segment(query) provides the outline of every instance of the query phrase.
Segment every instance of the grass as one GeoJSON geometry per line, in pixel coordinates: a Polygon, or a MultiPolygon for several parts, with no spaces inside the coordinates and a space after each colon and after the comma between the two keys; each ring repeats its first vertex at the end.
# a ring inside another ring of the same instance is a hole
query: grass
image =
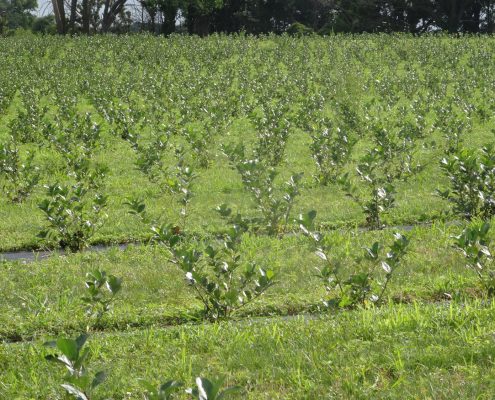
{"type": "MultiPolygon", "coordinates": [[[[226,385],[239,384],[246,392],[239,398],[252,399],[305,399],[328,398],[363,399],[373,398],[432,399],[467,398],[490,399],[495,394],[494,337],[495,323],[493,317],[494,305],[477,301],[459,303],[391,305],[379,309],[359,310],[311,318],[300,317],[288,319],[274,318],[206,325],[187,325],[166,329],[152,328],[129,332],[97,334],[90,339],[92,371],[109,370],[109,381],[97,390],[98,398],[129,399],[142,398],[141,378],[157,383],[174,378],[191,385],[193,376],[226,377],[226,385]]],[[[43,356],[49,352],[39,344],[0,345],[0,396],[4,398],[59,398],[62,369],[43,360],[43,356]]]]}
{"type": "MultiPolygon", "coordinates": [[[[315,80],[331,79],[333,83],[319,88],[330,98],[345,98],[350,95],[362,104],[388,94],[379,83],[397,84],[397,98],[405,104],[409,101],[408,85],[412,85],[419,93],[428,88],[426,77],[436,84],[443,82],[446,93],[453,94],[462,77],[468,79],[466,60],[476,60],[478,48],[489,46],[491,42],[468,42],[458,64],[453,65],[451,74],[444,77],[442,61],[430,65],[424,65],[415,58],[420,49],[438,56],[438,45],[443,52],[442,56],[450,62],[457,50],[452,42],[448,42],[453,48],[446,48],[442,41],[421,42],[402,39],[371,38],[367,41],[341,41],[338,55],[322,53],[319,44],[336,45],[331,41],[322,43],[318,41],[291,43],[300,51],[309,45],[311,63],[285,58],[275,65],[266,62],[267,58],[259,59],[258,50],[267,51],[266,57],[286,57],[294,51],[287,43],[265,40],[243,51],[230,49],[231,57],[221,55],[213,77],[207,60],[202,60],[205,66],[195,78],[203,85],[207,82],[223,82],[234,64],[240,70],[228,89],[236,93],[243,70],[247,71],[251,84],[273,85],[285,96],[298,87],[298,82],[291,82],[289,70],[296,75],[309,69],[315,80]],[[361,55],[349,58],[355,52],[382,41],[384,54],[391,58],[369,54],[363,59],[361,55]],[[410,57],[412,64],[396,58],[405,48],[409,51],[400,57],[410,57]],[[411,80],[409,67],[425,80],[411,80]],[[284,78],[286,88],[276,80],[284,78]],[[329,68],[329,77],[325,73],[324,66],[329,68]],[[273,77],[266,83],[267,75],[273,77]]],[[[177,221],[179,205],[175,205],[173,196],[165,194],[162,186],[150,181],[133,166],[137,156],[130,145],[111,132],[113,128],[106,122],[92,103],[91,93],[74,87],[74,79],[91,82],[93,90],[113,93],[107,82],[98,86],[88,74],[87,59],[95,56],[95,48],[82,38],[72,42],[47,41],[18,42],[10,48],[6,39],[1,44],[12,59],[36,61],[46,73],[40,77],[39,86],[48,85],[40,101],[49,107],[48,120],[57,112],[57,106],[50,96],[52,77],[47,71],[58,66],[57,56],[73,65],[73,80],[63,76],[60,83],[67,92],[77,94],[79,111],[91,112],[102,129],[102,146],[96,158],[109,166],[105,192],[109,196],[108,221],[92,240],[96,243],[113,243],[130,241],[148,236],[148,230],[128,216],[124,204],[126,197],[141,197],[146,199],[152,216],[162,215],[166,221],[177,221]],[[33,48],[45,55],[40,58],[33,48]],[[77,44],[79,53],[73,52],[77,44]]],[[[199,233],[210,232],[222,225],[213,208],[222,203],[229,203],[247,214],[252,214],[252,205],[241,185],[240,178],[228,165],[227,159],[220,151],[220,143],[242,141],[248,144],[257,134],[246,114],[230,117],[228,127],[215,134],[208,148],[213,157],[209,170],[198,169],[199,178],[194,189],[195,197],[191,207],[190,229],[199,233]]],[[[305,172],[303,187],[293,214],[310,208],[318,210],[320,223],[328,227],[364,225],[362,211],[335,186],[317,187],[312,177],[316,170],[309,150],[310,136],[294,124],[291,129],[283,164],[279,167],[281,184],[291,172],[305,172]]],[[[448,182],[440,172],[439,161],[443,154],[443,131],[433,129],[427,141],[436,141],[436,146],[418,151],[419,158],[425,165],[424,171],[398,187],[396,208],[385,218],[385,222],[393,225],[443,219],[450,206],[434,194],[436,189],[445,188],[448,182]]],[[[0,250],[39,248],[42,244],[36,236],[45,223],[37,204],[45,197],[42,185],[65,181],[67,177],[62,158],[47,146],[39,150],[36,145],[36,162],[43,172],[41,184],[24,204],[11,204],[2,195],[0,202],[0,250]]],[[[133,59],[119,59],[108,46],[123,46],[125,55],[131,45],[148,56],[156,48],[163,57],[188,43],[175,42],[168,50],[150,37],[149,43],[129,39],[128,43],[119,40],[99,43],[96,52],[99,58],[109,57],[107,61],[91,66],[113,81],[122,92],[133,79],[144,86],[135,88],[134,96],[139,99],[136,105],[150,113],[146,80],[141,71],[132,71],[133,59]],[[122,69],[115,69],[115,65],[122,65],[122,69]]],[[[189,58],[216,52],[206,40],[201,52],[194,43],[196,54],[191,53],[181,59],[185,64],[172,65],[163,80],[155,83],[162,89],[155,101],[166,104],[167,99],[162,98],[169,88],[165,83],[172,82],[184,85],[184,95],[196,94],[189,101],[214,101],[208,97],[204,99],[189,86],[183,70],[194,71],[194,65],[189,58]]],[[[476,148],[494,140],[492,119],[483,120],[475,113],[469,117],[473,127],[466,140],[466,146],[476,148]]],[[[0,120],[0,138],[6,139],[10,133],[8,125],[22,107],[21,97],[18,92],[0,120]]],[[[489,103],[475,87],[468,86],[468,93],[461,93],[473,107],[489,107],[489,103]]],[[[304,94],[295,91],[291,113],[295,111],[304,94]]],[[[22,65],[27,75],[34,73],[33,67],[27,61],[22,65]]],[[[367,148],[364,140],[354,157],[358,157],[367,148]]],[[[176,163],[170,155],[164,163],[172,168],[176,163]]],[[[428,112],[428,124],[434,124],[434,111],[428,112]]],[[[5,70],[9,71],[11,58],[5,57],[5,70]]],[[[249,105],[255,101],[255,93],[245,100],[249,105]]],[[[146,137],[149,132],[147,127],[138,133],[146,137]]],[[[163,73],[148,65],[150,73],[163,73]]],[[[183,142],[182,138],[173,138],[174,142],[183,142]]],[[[434,102],[441,103],[441,98],[435,98],[434,102]]],[[[166,113],[162,119],[172,118],[166,113]]],[[[470,75],[475,69],[468,67],[470,75]]],[[[171,113],[179,111],[172,107],[171,113]]]]}
{"type": "MultiPolygon", "coordinates": [[[[163,221],[177,222],[180,207],[174,195],[163,193],[163,189],[151,182],[131,165],[135,156],[128,144],[112,139],[99,156],[108,163],[110,170],[105,191],[109,198],[108,220],[92,239],[93,243],[121,243],[149,237],[149,228],[128,215],[124,203],[128,197],[145,198],[150,214],[154,217],[162,216],[163,221]]],[[[213,232],[224,225],[214,210],[219,204],[226,203],[246,215],[254,215],[252,202],[242,187],[240,176],[229,168],[227,160],[217,149],[217,155],[210,169],[197,171],[199,177],[193,189],[194,195],[190,211],[189,225],[191,230],[200,233],[213,232]]],[[[312,208],[318,211],[318,223],[328,227],[364,225],[364,217],[359,207],[351,201],[334,185],[327,187],[316,187],[313,182],[314,167],[310,155],[297,150],[299,145],[293,144],[287,151],[289,158],[281,171],[305,172],[301,194],[294,207],[293,216],[312,208]]],[[[450,205],[435,195],[435,189],[446,187],[447,182],[439,172],[438,162],[442,154],[438,149],[435,156],[430,155],[424,158],[428,163],[425,170],[398,188],[397,205],[384,219],[389,226],[443,219],[450,205]]],[[[0,219],[0,250],[6,250],[39,248],[42,244],[36,236],[45,224],[43,215],[36,205],[44,198],[44,189],[40,186],[33,195],[22,204],[12,204],[5,198],[0,198],[0,213],[6,217],[0,219]]],[[[65,179],[60,172],[54,172],[49,179],[45,176],[43,185],[65,179]]],[[[45,158],[46,164],[54,164],[53,154],[45,158]]],[[[287,176],[287,172],[281,174],[278,181],[281,186],[287,176]]],[[[488,132],[482,136],[489,140],[488,132]]]]}
{"type": "MultiPolygon", "coordinates": [[[[113,249],[107,252],[87,253],[53,257],[33,264],[5,263],[0,265],[0,290],[3,294],[0,310],[0,339],[9,340],[32,339],[48,333],[78,332],[85,329],[88,321],[82,302],[85,273],[99,268],[124,279],[122,295],[111,313],[97,329],[116,330],[132,327],[163,326],[197,319],[200,305],[186,285],[182,274],[175,265],[168,262],[167,252],[160,247],[132,246],[123,251],[113,249]]],[[[450,236],[459,232],[460,227],[441,224],[417,228],[407,234],[411,241],[410,252],[391,284],[389,291],[391,299],[399,302],[434,301],[450,296],[460,299],[476,291],[477,283],[475,274],[465,269],[462,257],[451,245],[450,236]]],[[[248,306],[238,317],[250,315],[286,315],[304,311],[315,312],[325,296],[325,291],[321,282],[315,275],[321,260],[313,254],[306,238],[296,235],[279,239],[256,236],[244,237],[242,256],[274,270],[277,283],[261,300],[248,306]]],[[[391,244],[392,231],[370,232],[350,230],[331,233],[335,247],[335,257],[342,260],[346,271],[353,270],[353,259],[364,254],[363,246],[371,246],[376,239],[391,244]]]]}
{"type": "MultiPolygon", "coordinates": [[[[163,40],[150,37],[127,37],[0,39],[0,85],[15,94],[9,108],[0,111],[0,140],[8,139],[10,122],[22,107],[21,89],[35,82],[41,103],[50,107],[46,119],[52,118],[64,97],[76,96],[78,111],[90,111],[102,129],[102,140],[95,157],[109,167],[105,190],[109,198],[108,220],[92,239],[92,243],[144,242],[119,251],[115,246],[106,251],[57,255],[31,263],[0,262],[0,399],[61,399],[63,370],[43,360],[49,351],[41,344],[46,340],[90,331],[92,353],[89,364],[92,371],[107,370],[110,378],[97,390],[94,399],[143,399],[142,377],[156,384],[176,378],[191,386],[195,376],[226,377],[225,385],[239,385],[245,390],[240,399],[494,399],[495,323],[493,301],[484,297],[473,271],[466,269],[462,255],[452,247],[451,236],[459,234],[464,224],[448,213],[450,206],[434,193],[449,184],[439,167],[445,142],[443,128],[431,129],[425,147],[416,152],[425,169],[397,187],[396,207],[383,218],[388,226],[430,222],[403,233],[410,239],[410,250],[389,286],[384,305],[336,312],[322,308],[326,288],[314,274],[321,261],[296,226],[290,225],[279,238],[251,232],[243,236],[242,258],[274,270],[277,283],[259,299],[235,314],[233,320],[212,324],[201,321],[201,306],[162,247],[146,244],[151,229],[128,214],[124,203],[128,197],[144,198],[151,216],[175,224],[179,218],[178,200],[135,168],[136,154],[99,112],[98,104],[118,108],[120,101],[155,119],[139,133],[145,141],[156,124],[202,126],[203,107],[228,111],[229,120],[216,131],[207,147],[212,156],[209,169],[198,168],[187,231],[199,237],[207,237],[226,226],[213,209],[223,202],[250,218],[257,213],[239,177],[221,151],[220,144],[242,142],[250,146],[258,135],[250,118],[261,109],[263,95],[275,102],[287,99],[289,118],[297,115],[311,91],[323,93],[328,101],[326,111],[332,119],[339,100],[363,113],[370,100],[378,100],[386,107],[392,97],[408,107],[413,100],[428,105],[427,122],[430,127],[438,121],[434,106],[473,107],[465,116],[473,126],[465,138],[466,147],[477,148],[494,141],[493,96],[484,95],[492,90],[491,38],[416,38],[385,35],[341,38],[211,38],[203,40],[179,37],[163,40]],[[123,288],[111,311],[95,326],[82,304],[85,274],[97,268],[123,278],[123,288]],[[482,108],[488,117],[480,118],[482,108]]],[[[292,172],[305,172],[302,187],[291,216],[316,209],[318,226],[327,232],[335,248],[331,255],[342,261],[346,274],[362,267],[354,261],[375,241],[391,244],[393,228],[367,232],[362,211],[333,184],[323,188],[314,183],[315,165],[310,152],[311,137],[293,120],[277,182],[280,187],[292,172]]],[[[21,145],[21,150],[36,149],[36,162],[42,170],[42,182],[24,204],[13,204],[0,197],[0,251],[38,248],[43,245],[36,236],[45,223],[37,204],[45,197],[42,185],[68,181],[63,158],[47,145],[45,136],[40,143],[21,145]]],[[[357,159],[370,147],[368,137],[362,137],[346,170],[353,174],[357,159]]],[[[177,165],[170,149],[163,160],[168,168],[177,165]]],[[[172,136],[173,144],[185,144],[182,137],[172,136]]]]}

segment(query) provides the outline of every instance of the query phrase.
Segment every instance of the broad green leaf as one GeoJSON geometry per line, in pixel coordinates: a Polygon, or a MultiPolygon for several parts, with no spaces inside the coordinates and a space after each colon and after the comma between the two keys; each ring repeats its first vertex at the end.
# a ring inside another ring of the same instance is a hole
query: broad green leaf
{"type": "Polygon", "coordinates": [[[56,343],[57,347],[67,358],[68,359],[73,362],[77,360],[79,352],[79,347],[77,342],[71,339],[59,338],[56,343]]]}
{"type": "Polygon", "coordinates": [[[81,391],[73,386],[68,384],[62,384],[61,386],[65,389],[67,393],[68,393],[74,397],[78,400],[89,400],[85,394],[81,391]]]}

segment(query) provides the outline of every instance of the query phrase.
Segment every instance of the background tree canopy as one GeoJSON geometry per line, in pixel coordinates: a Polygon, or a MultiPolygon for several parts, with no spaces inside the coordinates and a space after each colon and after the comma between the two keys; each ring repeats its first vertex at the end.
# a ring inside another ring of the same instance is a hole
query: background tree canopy
{"type": "Polygon", "coordinates": [[[0,0],[0,33],[8,29],[25,28],[29,28],[33,22],[34,18],[31,13],[37,6],[37,0],[0,0]]]}
{"type": "MultiPolygon", "coordinates": [[[[142,30],[165,34],[182,31],[202,36],[216,32],[234,33],[242,31],[253,34],[289,32],[295,34],[343,32],[400,32],[421,33],[440,30],[452,33],[463,32],[479,33],[484,32],[495,33],[494,13],[495,9],[495,0],[50,0],[58,33],[96,32],[142,30]]],[[[36,8],[36,0],[0,0],[0,27],[16,28],[30,26],[34,18],[29,12],[36,8]]]]}

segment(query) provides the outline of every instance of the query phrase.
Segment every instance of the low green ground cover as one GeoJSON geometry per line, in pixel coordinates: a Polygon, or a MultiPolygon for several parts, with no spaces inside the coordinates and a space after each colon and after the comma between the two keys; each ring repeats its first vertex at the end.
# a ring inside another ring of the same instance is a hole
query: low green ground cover
{"type": "Polygon", "coordinates": [[[56,248],[52,257],[32,262],[1,262],[0,267],[0,399],[63,399],[64,369],[44,359],[55,350],[43,346],[44,341],[89,334],[89,372],[107,371],[108,377],[87,398],[148,399],[142,378],[156,386],[172,378],[185,384],[172,398],[190,398],[182,389],[194,386],[194,377],[225,378],[224,386],[240,385],[242,392],[236,398],[261,399],[377,398],[391,399],[493,398],[494,315],[493,230],[488,227],[495,214],[495,175],[494,126],[495,100],[494,40],[490,37],[424,37],[367,35],[298,38],[280,37],[214,36],[204,39],[177,36],[167,39],[148,36],[75,38],[0,38],[0,205],[0,250],[56,248]],[[108,304],[106,280],[88,301],[88,272],[104,271],[122,285],[108,304]],[[123,251],[115,246],[101,252],[83,251],[89,244],[135,242],[123,251]],[[209,312],[202,297],[211,288],[210,299],[220,313],[209,312]],[[392,246],[393,240],[404,241],[405,255],[392,246]],[[95,319],[93,299],[105,310],[95,319]],[[375,297],[375,288],[383,289],[383,297],[375,297]]]}
{"type": "MultiPolygon", "coordinates": [[[[225,376],[229,385],[237,384],[246,389],[240,398],[255,399],[375,398],[428,399],[468,398],[491,399],[494,392],[494,306],[471,301],[432,304],[391,305],[379,309],[361,310],[311,318],[299,317],[292,319],[273,318],[205,325],[187,325],[165,329],[152,328],[94,335],[88,342],[92,350],[91,361],[95,369],[104,368],[110,373],[107,383],[96,390],[99,398],[142,398],[143,389],[139,377],[158,384],[171,377],[192,384],[191,375],[225,376]]],[[[43,357],[48,351],[38,343],[0,344],[1,375],[0,395],[5,398],[59,398],[60,367],[49,364],[43,357]]]]}
{"type": "MultiPolygon", "coordinates": [[[[86,327],[88,321],[83,302],[85,274],[99,268],[122,278],[124,282],[121,297],[114,305],[113,312],[101,321],[100,329],[115,330],[143,326],[162,326],[200,318],[201,305],[187,286],[178,267],[170,263],[168,253],[160,246],[135,246],[122,251],[116,249],[99,253],[90,252],[66,256],[56,256],[33,264],[5,263],[0,268],[2,293],[0,338],[16,340],[66,332],[77,332],[86,327]]],[[[431,227],[417,228],[407,234],[411,242],[411,250],[391,283],[388,294],[392,302],[437,301],[453,298],[461,299],[478,290],[475,274],[466,270],[462,256],[453,248],[451,236],[460,232],[459,227],[436,224],[431,227]]],[[[321,260],[311,252],[309,240],[300,235],[278,239],[250,236],[244,238],[242,252],[244,256],[275,272],[276,284],[257,302],[240,311],[239,317],[250,315],[288,315],[300,312],[316,312],[325,297],[325,287],[316,276],[321,260]]],[[[364,247],[370,246],[376,239],[390,242],[391,231],[369,232],[351,230],[331,233],[337,245],[336,256],[351,266],[353,258],[364,254],[364,247]]]]}

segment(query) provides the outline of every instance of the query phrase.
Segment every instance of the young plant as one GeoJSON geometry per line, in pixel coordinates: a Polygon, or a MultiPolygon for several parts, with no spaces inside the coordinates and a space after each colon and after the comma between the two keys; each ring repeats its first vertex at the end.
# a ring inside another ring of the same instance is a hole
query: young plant
{"type": "Polygon", "coordinates": [[[142,131],[144,119],[144,114],[140,107],[139,107],[134,104],[132,106],[126,105],[119,101],[118,103],[112,101],[107,105],[99,108],[105,119],[112,126],[112,133],[116,136],[130,143],[132,147],[135,147],[139,137],[138,131],[142,131]]]}
{"type": "Polygon", "coordinates": [[[187,125],[183,131],[183,135],[191,147],[191,153],[192,157],[200,168],[208,168],[211,161],[211,155],[209,149],[211,148],[213,137],[213,127],[209,121],[205,120],[200,123],[187,125]]]}
{"type": "Polygon", "coordinates": [[[254,114],[252,120],[258,132],[258,142],[255,151],[257,159],[261,160],[270,167],[274,167],[280,164],[283,158],[290,131],[290,122],[287,113],[288,113],[287,106],[282,104],[268,105],[264,106],[263,115],[254,114]]]}
{"type": "Polygon", "coordinates": [[[495,149],[493,145],[483,147],[480,154],[473,150],[463,149],[459,149],[441,160],[440,166],[445,175],[449,178],[450,188],[443,191],[437,190],[438,195],[453,204],[453,209],[454,213],[467,219],[471,219],[477,217],[488,219],[495,214],[495,149]]]}
{"type": "Polygon", "coordinates": [[[363,190],[353,183],[348,174],[345,174],[337,180],[345,194],[361,207],[366,217],[366,225],[373,229],[381,229],[384,227],[382,219],[382,215],[390,210],[394,207],[396,190],[394,179],[385,179],[381,173],[379,166],[381,162],[381,157],[378,151],[372,150],[362,157],[356,169],[357,174],[362,184],[367,190],[363,190]]]}
{"type": "Polygon", "coordinates": [[[143,385],[146,388],[147,392],[144,396],[145,400],[173,400],[173,394],[178,392],[179,389],[183,386],[182,382],[170,380],[160,385],[157,389],[153,384],[146,381],[142,381],[143,385]]]}
{"type": "Polygon", "coordinates": [[[131,198],[131,197],[126,199],[126,200],[123,204],[128,207],[128,213],[139,218],[142,223],[147,224],[152,222],[151,219],[146,210],[146,204],[142,198],[131,198]]]}
{"type": "Polygon", "coordinates": [[[298,127],[305,131],[310,131],[314,129],[314,121],[319,119],[324,109],[325,102],[325,98],[322,94],[317,91],[308,93],[308,94],[300,99],[298,112],[293,116],[295,117],[293,121],[298,127]]]}
{"type": "MultiPolygon", "coordinates": [[[[168,188],[172,194],[176,196],[176,199],[180,206],[179,212],[181,229],[183,232],[186,228],[189,212],[190,204],[194,196],[192,189],[194,182],[197,178],[197,174],[186,164],[184,149],[180,148],[175,151],[178,159],[175,174],[171,175],[167,181],[168,188]]],[[[138,217],[142,223],[151,224],[153,229],[162,224],[160,221],[161,218],[154,219],[147,213],[145,202],[140,198],[127,198],[125,204],[128,208],[128,213],[138,217]]]]}
{"type": "Polygon", "coordinates": [[[172,225],[163,226],[159,229],[155,229],[155,241],[165,245],[170,253],[172,262],[184,273],[187,282],[203,305],[203,314],[206,319],[214,321],[230,317],[233,313],[260,297],[265,291],[273,285],[274,271],[261,269],[254,263],[244,263],[239,249],[243,232],[239,227],[234,226],[220,239],[208,240],[204,243],[193,242],[184,244],[183,237],[172,225]]]}
{"type": "Polygon", "coordinates": [[[28,87],[19,89],[21,99],[22,97],[23,109],[19,110],[15,118],[9,121],[8,126],[12,135],[14,136],[19,143],[39,143],[40,136],[41,130],[42,132],[43,119],[48,110],[48,106],[40,106],[40,97],[34,88],[28,87]]]}
{"type": "Polygon", "coordinates": [[[466,138],[472,130],[472,122],[469,118],[466,111],[459,108],[454,105],[455,101],[449,97],[446,104],[438,103],[435,108],[436,117],[435,127],[442,132],[442,134],[445,140],[445,147],[444,151],[447,157],[460,151],[466,138]]]}
{"type": "Polygon", "coordinates": [[[93,122],[91,114],[87,113],[83,115],[70,113],[66,116],[62,117],[57,117],[53,124],[48,124],[45,128],[44,135],[55,149],[65,161],[68,174],[77,177],[85,173],[87,169],[87,165],[94,156],[97,149],[101,143],[101,130],[99,125],[93,122]]]}
{"type": "Polygon", "coordinates": [[[364,190],[355,184],[348,173],[343,175],[338,181],[343,191],[357,204],[361,207],[366,216],[366,224],[373,229],[383,229],[382,215],[392,209],[395,205],[395,198],[397,182],[404,181],[423,168],[419,165],[414,165],[414,155],[420,139],[424,138],[424,129],[422,120],[410,118],[403,109],[399,108],[398,113],[399,122],[390,122],[394,117],[384,120],[375,116],[370,116],[370,124],[372,147],[359,160],[356,169],[357,176],[364,190]]]}
{"type": "Polygon", "coordinates": [[[215,381],[211,381],[206,378],[196,377],[196,387],[187,389],[186,392],[192,395],[193,400],[223,400],[229,397],[234,394],[240,393],[241,389],[240,387],[230,387],[226,389],[220,390],[223,384],[223,380],[215,381]]]}
{"type": "Polygon", "coordinates": [[[383,229],[382,215],[390,211],[395,205],[396,186],[398,181],[406,180],[422,168],[418,165],[413,168],[413,153],[417,137],[401,132],[392,132],[388,130],[378,122],[372,125],[374,147],[367,151],[359,160],[356,173],[365,190],[360,189],[359,186],[355,185],[347,173],[337,180],[343,190],[354,202],[360,206],[366,216],[366,224],[372,229],[383,229]]]}
{"type": "Polygon", "coordinates": [[[107,216],[104,210],[107,205],[107,197],[99,193],[95,193],[83,184],[77,183],[73,185],[62,185],[58,184],[52,185],[47,187],[47,198],[37,205],[43,212],[49,225],[37,235],[43,240],[56,240],[62,249],[68,249],[72,252],[76,252],[82,250],[88,246],[91,238],[95,233],[104,223],[107,216]]]}
{"type": "Polygon", "coordinates": [[[487,295],[491,297],[495,296],[495,267],[491,250],[491,240],[489,236],[490,224],[487,222],[475,222],[464,229],[460,235],[455,237],[454,245],[464,256],[466,260],[466,266],[477,274],[481,285],[487,295]]]}
{"type": "Polygon", "coordinates": [[[382,302],[389,283],[407,251],[409,240],[404,236],[398,233],[394,233],[394,240],[388,251],[384,254],[383,245],[377,242],[365,250],[364,257],[357,257],[354,262],[354,268],[359,272],[348,273],[344,267],[344,261],[333,255],[334,251],[331,239],[317,232],[314,228],[315,210],[299,217],[298,222],[304,235],[310,239],[314,247],[314,252],[323,262],[323,266],[318,268],[317,277],[321,279],[327,291],[329,297],[323,302],[326,307],[351,308],[371,303],[378,304],[382,302]]]}
{"type": "Polygon", "coordinates": [[[96,270],[95,271],[86,273],[86,283],[85,281],[86,292],[82,299],[86,306],[86,310],[89,316],[95,319],[94,325],[97,326],[105,314],[110,311],[111,307],[122,287],[122,279],[118,278],[113,275],[107,275],[106,271],[96,270]]]}
{"type": "MultiPolygon", "coordinates": [[[[223,146],[223,150],[240,175],[245,189],[250,193],[260,214],[259,218],[253,220],[252,222],[262,227],[270,235],[277,234],[288,225],[290,214],[294,204],[295,200],[300,194],[299,189],[303,173],[293,174],[286,183],[281,195],[276,196],[279,191],[275,184],[275,179],[277,175],[277,171],[273,168],[256,159],[247,159],[245,155],[245,149],[243,145],[238,145],[234,147],[230,146],[223,146]]],[[[229,210],[225,204],[218,208],[222,216],[230,217],[230,214],[222,215],[223,211],[229,210]]]]}
{"type": "Polygon", "coordinates": [[[26,199],[32,192],[40,180],[40,172],[38,167],[33,164],[34,153],[28,151],[24,160],[21,159],[20,150],[15,139],[12,136],[10,141],[4,144],[0,144],[0,172],[3,182],[3,191],[11,202],[19,203],[26,199]]]}
{"type": "Polygon", "coordinates": [[[196,180],[197,176],[191,168],[191,167],[186,164],[184,151],[181,149],[177,150],[178,163],[177,163],[175,179],[170,181],[170,188],[173,193],[178,196],[178,202],[180,205],[180,216],[182,229],[185,230],[188,216],[189,216],[189,208],[193,195],[192,189],[194,181],[196,180]]]}
{"type": "Polygon", "coordinates": [[[45,346],[56,349],[62,354],[58,355],[50,355],[46,356],[47,360],[59,363],[65,366],[68,371],[64,378],[65,383],[61,385],[67,394],[79,400],[90,400],[95,389],[105,381],[106,377],[106,373],[101,371],[92,376],[87,370],[86,363],[90,352],[89,348],[84,347],[88,337],[87,335],[82,335],[75,339],[60,338],[55,341],[46,342],[45,346]]]}
{"type": "Polygon", "coordinates": [[[316,164],[317,170],[315,178],[318,183],[325,186],[336,181],[341,174],[344,166],[350,160],[352,149],[357,141],[345,133],[339,128],[334,126],[327,118],[320,118],[312,128],[311,136],[312,140],[310,147],[313,158],[316,164]]]}
{"type": "MultiPolygon", "coordinates": [[[[223,384],[223,380],[213,381],[206,378],[198,377],[196,380],[196,387],[186,389],[186,393],[191,395],[191,398],[197,400],[225,400],[233,394],[241,393],[241,387],[231,387],[221,390],[223,384]]],[[[147,382],[143,382],[148,392],[145,395],[145,400],[171,400],[174,398],[173,394],[177,393],[179,389],[183,386],[182,382],[170,380],[156,388],[151,384],[147,382]]]]}
{"type": "Polygon", "coordinates": [[[133,147],[137,154],[136,166],[138,170],[145,174],[151,182],[157,182],[165,175],[163,161],[163,156],[167,148],[168,140],[169,140],[168,136],[163,135],[159,135],[151,141],[148,145],[138,144],[138,143],[133,147]]]}

